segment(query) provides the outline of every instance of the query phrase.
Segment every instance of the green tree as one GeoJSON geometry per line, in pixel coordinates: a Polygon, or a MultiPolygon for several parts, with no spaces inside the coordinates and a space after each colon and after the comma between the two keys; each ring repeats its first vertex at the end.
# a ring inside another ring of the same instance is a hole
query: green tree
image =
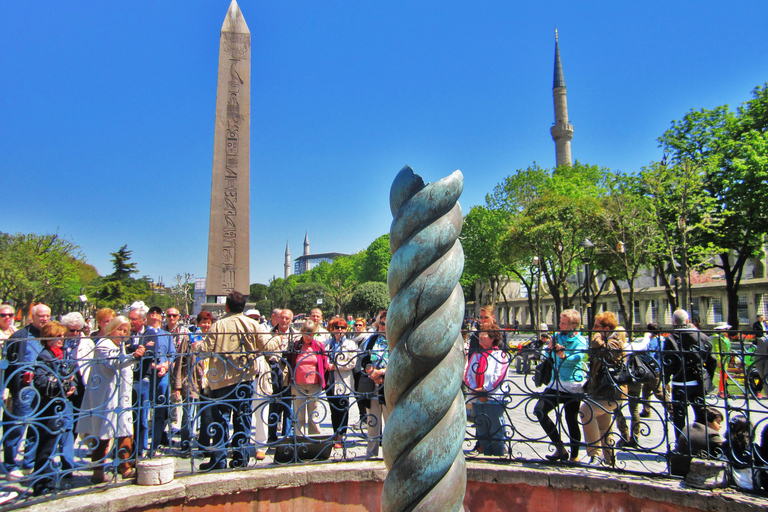
{"type": "MultiPolygon", "coordinates": [[[[614,287],[622,316],[627,330],[632,331],[634,320],[634,311],[635,281],[642,268],[648,268],[653,257],[654,245],[658,239],[658,231],[651,206],[645,197],[638,193],[637,176],[625,176],[617,173],[609,186],[609,195],[602,202],[602,208],[599,212],[593,257],[593,268],[604,274],[614,287]],[[625,296],[622,285],[627,285],[627,296],[625,296]]],[[[593,276],[587,276],[586,281],[588,286],[593,287],[593,276]]],[[[600,290],[594,292],[599,295],[600,290]]]]}
{"type": "MultiPolygon", "coordinates": [[[[91,295],[94,296],[99,307],[109,307],[115,309],[121,309],[136,301],[149,299],[152,294],[147,280],[131,278],[131,275],[138,272],[136,263],[129,262],[132,253],[125,244],[117,252],[112,253],[113,273],[96,281],[91,288],[91,295]]],[[[164,307],[168,307],[172,304],[168,304],[164,307]]]]}
{"type": "Polygon", "coordinates": [[[561,311],[570,307],[580,291],[569,284],[569,277],[575,274],[583,263],[584,249],[578,245],[585,239],[594,237],[602,199],[606,194],[606,183],[610,175],[608,170],[597,166],[582,164],[577,161],[571,166],[560,166],[551,171],[545,171],[536,166],[520,170],[497,187],[494,195],[487,198],[489,205],[510,212],[510,226],[501,244],[500,252],[502,261],[510,266],[511,271],[527,284],[530,295],[534,257],[538,258],[542,276],[555,304],[556,318],[561,311]],[[532,196],[521,194],[521,190],[530,192],[532,196]]]}
{"type": "Polygon", "coordinates": [[[288,307],[291,297],[291,293],[293,289],[298,283],[298,276],[291,275],[287,279],[277,278],[271,281],[267,290],[267,295],[273,308],[278,308],[283,309],[288,307]]]}
{"type": "Polygon", "coordinates": [[[256,303],[263,300],[267,298],[268,290],[268,286],[260,283],[254,283],[250,285],[249,292],[249,302],[256,303]]]}
{"type": "MultiPolygon", "coordinates": [[[[672,127],[659,138],[660,144],[667,152],[674,166],[690,165],[704,170],[704,191],[713,200],[710,218],[718,220],[718,227],[702,234],[702,244],[711,246],[716,253],[715,266],[723,269],[728,299],[728,321],[734,328],[738,326],[738,291],[745,264],[748,259],[759,255],[764,243],[764,236],[768,228],[768,215],[765,210],[768,199],[768,189],[765,185],[768,178],[768,83],[753,90],[753,98],[740,106],[734,113],[726,106],[689,112],[679,121],[673,121],[672,127]]],[[[683,218],[681,224],[688,225],[690,220],[683,218]]]]}
{"type": "MultiPolygon", "coordinates": [[[[475,280],[471,282],[472,289],[478,280],[489,284],[488,302],[493,308],[501,295],[505,299],[504,286],[511,272],[510,265],[502,260],[502,241],[509,225],[509,214],[501,210],[492,210],[482,206],[474,206],[464,219],[461,236],[461,241],[465,257],[464,276],[474,276],[475,280]]],[[[483,297],[476,297],[478,303],[483,302],[483,297]]]]}
{"type": "Polygon", "coordinates": [[[707,243],[705,233],[718,227],[719,222],[712,217],[714,199],[706,193],[704,186],[706,175],[703,167],[686,162],[680,165],[669,166],[665,162],[653,164],[641,171],[638,185],[655,225],[655,235],[648,244],[650,262],[663,285],[672,309],[689,306],[688,290],[683,286],[678,285],[686,279],[690,269],[703,269],[716,249],[707,243]]]}
{"type": "Polygon", "coordinates": [[[349,305],[350,311],[372,317],[376,315],[379,311],[389,308],[390,300],[387,285],[380,282],[365,282],[358,286],[351,298],[349,305]]]}
{"type": "Polygon", "coordinates": [[[326,286],[320,283],[309,282],[307,283],[298,283],[292,291],[289,304],[290,309],[296,314],[308,314],[312,308],[320,308],[323,312],[324,316],[333,312],[335,305],[331,297],[326,286]],[[319,299],[322,303],[318,304],[319,299]]]}
{"type": "Polygon", "coordinates": [[[365,252],[365,258],[362,265],[360,278],[360,282],[375,281],[385,283],[387,282],[387,274],[389,265],[391,258],[391,253],[389,243],[389,232],[374,240],[368,247],[365,252]]]}
{"type": "Polygon", "coordinates": [[[3,302],[12,302],[26,313],[33,302],[45,302],[53,305],[54,301],[75,299],[68,292],[78,293],[84,270],[82,256],[77,245],[72,242],[62,238],[57,234],[40,235],[34,234],[14,234],[0,233],[0,297],[3,302]]]}
{"type": "Polygon", "coordinates": [[[127,249],[127,245],[123,245],[117,252],[111,253],[114,271],[109,277],[113,280],[118,280],[130,278],[134,274],[138,273],[137,264],[134,262],[129,263],[133,251],[127,249]]]}

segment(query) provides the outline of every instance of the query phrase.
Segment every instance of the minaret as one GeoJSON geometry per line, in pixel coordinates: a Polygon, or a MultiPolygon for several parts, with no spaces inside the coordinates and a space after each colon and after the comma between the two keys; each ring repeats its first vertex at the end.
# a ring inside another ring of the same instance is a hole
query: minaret
{"type": "Polygon", "coordinates": [[[284,268],[284,279],[287,279],[290,275],[290,253],[288,241],[286,243],[285,257],[284,268]]]}
{"type": "MultiPolygon", "coordinates": [[[[307,257],[310,253],[310,246],[308,238],[308,230],[306,230],[305,233],[305,238],[303,246],[304,247],[304,251],[303,255],[307,257]]],[[[304,272],[305,272],[309,271],[310,263],[309,258],[304,259],[304,272]]]]}
{"type": "Polygon", "coordinates": [[[552,137],[556,145],[556,166],[571,165],[572,163],[570,142],[573,136],[573,126],[569,123],[567,106],[566,89],[560,56],[557,30],[555,30],[556,41],[555,64],[553,90],[555,117],[555,123],[550,129],[552,137]]]}

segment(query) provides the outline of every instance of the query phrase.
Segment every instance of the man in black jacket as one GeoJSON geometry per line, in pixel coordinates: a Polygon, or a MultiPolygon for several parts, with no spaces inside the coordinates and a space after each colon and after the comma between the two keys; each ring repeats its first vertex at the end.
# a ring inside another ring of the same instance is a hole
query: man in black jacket
{"type": "Polygon", "coordinates": [[[765,335],[766,327],[766,323],[765,323],[763,315],[758,315],[757,319],[752,325],[754,333],[756,339],[765,335]]]}
{"type": "Polygon", "coordinates": [[[712,376],[718,364],[712,353],[712,346],[708,336],[689,324],[689,316],[685,310],[678,309],[673,314],[674,331],[668,335],[664,342],[662,356],[664,383],[671,383],[672,391],[672,414],[677,436],[686,433],[687,408],[689,404],[694,408],[697,422],[703,423],[704,403],[704,396],[713,389],[712,376]]]}

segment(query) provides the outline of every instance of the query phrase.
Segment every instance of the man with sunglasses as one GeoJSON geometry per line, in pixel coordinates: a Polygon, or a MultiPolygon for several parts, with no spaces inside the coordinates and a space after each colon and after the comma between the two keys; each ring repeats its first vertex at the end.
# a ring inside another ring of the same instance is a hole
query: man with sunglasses
{"type": "MultiPolygon", "coordinates": [[[[179,310],[174,307],[169,307],[165,313],[165,322],[163,329],[172,336],[176,354],[184,353],[186,348],[191,342],[190,333],[189,329],[180,322],[181,316],[179,310]]],[[[177,376],[177,366],[180,368],[183,358],[177,358],[173,364],[173,369],[168,369],[171,374],[172,402],[178,404],[183,403],[183,395],[182,390],[184,383],[177,376]]],[[[177,431],[181,430],[183,420],[182,407],[177,405],[171,407],[170,417],[172,429],[177,431]]],[[[163,435],[163,444],[167,446],[170,444],[167,438],[167,434],[163,435]]]]}
{"type": "MultiPolygon", "coordinates": [[[[5,411],[3,415],[4,431],[4,440],[3,444],[5,468],[8,475],[17,478],[23,477],[16,462],[20,444],[25,428],[24,419],[32,415],[38,405],[37,392],[32,386],[33,366],[42,348],[39,338],[42,327],[50,321],[51,310],[46,304],[38,304],[32,308],[32,323],[14,333],[6,340],[5,357],[9,363],[2,380],[10,392],[12,401],[13,415],[5,411]]],[[[23,468],[30,469],[34,466],[35,454],[38,441],[38,429],[41,425],[32,425],[27,427],[23,468]]]]}
{"type": "Polygon", "coordinates": [[[7,304],[2,304],[0,307],[0,350],[2,347],[2,342],[10,337],[17,330],[14,324],[14,320],[15,312],[13,307],[7,304]]]}

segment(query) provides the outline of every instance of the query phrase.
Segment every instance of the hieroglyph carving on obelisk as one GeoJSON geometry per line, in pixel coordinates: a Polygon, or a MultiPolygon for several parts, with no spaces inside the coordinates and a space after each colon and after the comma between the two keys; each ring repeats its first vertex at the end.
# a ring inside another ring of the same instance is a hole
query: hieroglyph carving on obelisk
{"type": "Polygon", "coordinates": [[[250,33],[236,0],[232,0],[221,30],[219,58],[214,146],[206,292],[209,298],[224,296],[233,290],[248,294],[250,285],[249,266],[249,211],[250,163],[249,156],[250,134],[250,38],[250,33]]]}

